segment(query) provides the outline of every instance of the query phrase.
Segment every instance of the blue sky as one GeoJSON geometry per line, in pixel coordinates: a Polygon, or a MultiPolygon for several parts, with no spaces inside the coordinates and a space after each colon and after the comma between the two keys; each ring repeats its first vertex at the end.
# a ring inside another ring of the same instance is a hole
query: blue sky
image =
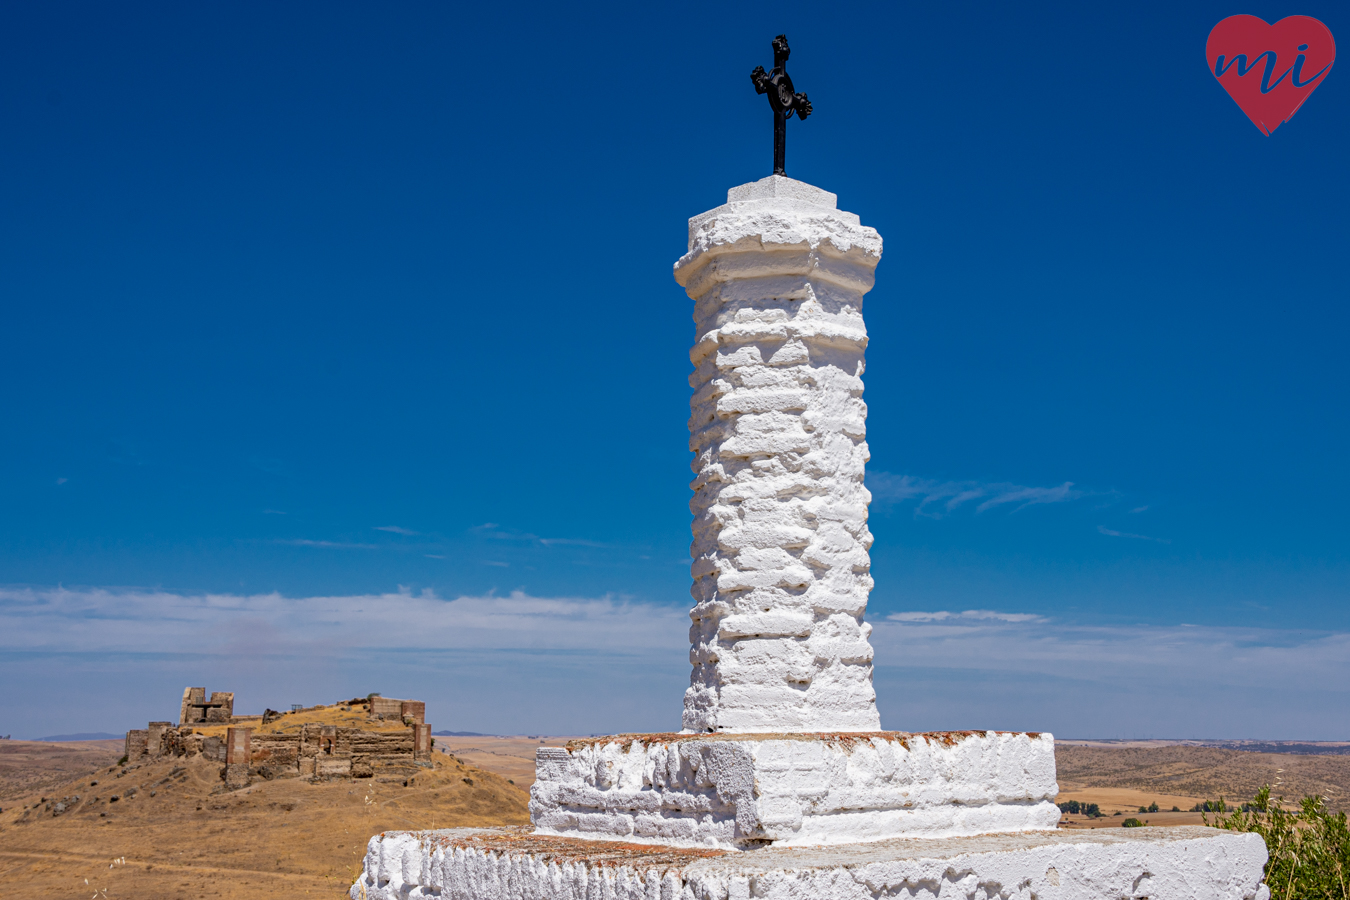
{"type": "Polygon", "coordinates": [[[314,4],[205,6],[54,4],[7,8],[0,29],[0,380],[0,731],[21,736],[123,728],[170,715],[184,684],[235,690],[247,710],[371,692],[427,698],[432,723],[452,730],[573,733],[676,728],[686,675],[689,302],[671,276],[690,217],[771,170],[771,123],[747,76],[780,31],[792,40],[792,75],[816,113],[789,126],[788,174],[832,191],[887,241],[867,305],[869,438],[879,702],[886,728],[1001,727],[1090,736],[1350,738],[1350,574],[1347,478],[1347,89],[1335,68],[1291,122],[1263,137],[1205,70],[1205,36],[1227,14],[1311,15],[1350,35],[1340,5],[1232,7],[1208,3],[1121,7],[867,4],[496,6],[314,4]]]}

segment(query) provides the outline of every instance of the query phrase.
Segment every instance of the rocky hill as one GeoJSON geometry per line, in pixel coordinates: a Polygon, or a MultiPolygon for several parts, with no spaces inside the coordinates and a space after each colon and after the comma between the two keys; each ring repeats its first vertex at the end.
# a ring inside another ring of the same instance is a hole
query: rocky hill
{"type": "MultiPolygon", "coordinates": [[[[25,794],[5,802],[0,817],[0,859],[9,887],[29,897],[130,897],[142,900],[196,897],[247,898],[340,896],[356,877],[368,837],[383,830],[528,823],[528,793],[501,777],[439,752],[412,776],[335,779],[273,778],[233,791],[224,788],[220,762],[201,756],[163,758],[126,766],[108,765],[55,781],[39,747],[28,749],[30,768],[46,775],[24,791],[25,768],[19,765],[0,770],[0,791],[25,794]]],[[[64,745],[51,744],[47,755],[68,756],[64,745]]],[[[323,721],[322,710],[306,711],[304,720],[323,721]]],[[[298,716],[285,725],[301,724],[298,716]]]]}

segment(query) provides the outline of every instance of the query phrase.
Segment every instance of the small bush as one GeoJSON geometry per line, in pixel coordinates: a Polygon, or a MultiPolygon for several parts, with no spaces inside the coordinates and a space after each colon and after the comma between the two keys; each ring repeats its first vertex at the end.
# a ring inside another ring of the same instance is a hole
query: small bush
{"type": "Polygon", "coordinates": [[[1150,813],[1156,813],[1160,811],[1160,808],[1156,801],[1151,803],[1147,809],[1142,811],[1150,813]]]}
{"type": "Polygon", "coordinates": [[[121,766],[127,764],[129,759],[128,755],[123,755],[118,761],[116,765],[121,766]]]}
{"type": "Polygon", "coordinates": [[[1350,835],[1345,811],[1332,814],[1326,807],[1324,797],[1303,797],[1297,811],[1289,811],[1270,801],[1270,788],[1268,784],[1259,791],[1254,801],[1211,823],[1206,815],[1204,823],[1228,830],[1260,834],[1265,842],[1269,855],[1264,879],[1271,892],[1271,900],[1350,900],[1350,835]]]}
{"type": "Polygon", "coordinates": [[[1062,813],[1075,814],[1082,814],[1091,818],[1103,817],[1099,805],[1094,803],[1081,803],[1075,799],[1057,804],[1062,813]]]}
{"type": "Polygon", "coordinates": [[[1231,811],[1222,797],[1216,801],[1206,801],[1199,803],[1192,807],[1191,812],[1216,812],[1221,813],[1231,811]]]}
{"type": "Polygon", "coordinates": [[[1133,817],[1131,817],[1126,819],[1121,823],[1122,827],[1130,828],[1133,827],[1144,827],[1144,823],[1138,819],[1133,817]]]}

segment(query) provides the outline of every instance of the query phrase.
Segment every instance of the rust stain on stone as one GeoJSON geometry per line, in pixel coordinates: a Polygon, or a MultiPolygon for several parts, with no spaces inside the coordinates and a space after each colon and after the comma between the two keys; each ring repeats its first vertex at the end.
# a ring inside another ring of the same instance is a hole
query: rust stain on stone
{"type": "Polygon", "coordinates": [[[1024,734],[1033,740],[1041,738],[1041,733],[1031,732],[1026,733],[990,731],[951,731],[920,733],[889,731],[870,732],[789,732],[767,733],[695,733],[691,734],[677,733],[623,734],[571,740],[565,745],[569,753],[583,748],[615,743],[625,747],[669,745],[691,742],[737,742],[773,740],[818,741],[850,749],[856,746],[878,740],[899,744],[909,750],[913,741],[922,740],[951,747],[971,737],[985,737],[991,734],[1024,734]]]}

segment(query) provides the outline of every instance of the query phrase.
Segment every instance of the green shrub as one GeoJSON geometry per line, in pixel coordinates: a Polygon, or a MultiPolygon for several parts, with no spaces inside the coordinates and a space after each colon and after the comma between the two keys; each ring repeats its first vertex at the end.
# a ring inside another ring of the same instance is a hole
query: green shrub
{"type": "Polygon", "coordinates": [[[1143,827],[1145,823],[1134,817],[1131,817],[1126,819],[1121,823],[1122,827],[1130,828],[1133,827],[1143,827]]]}
{"type": "Polygon", "coordinates": [[[1151,803],[1147,809],[1142,811],[1150,813],[1155,813],[1160,811],[1160,808],[1156,801],[1151,803]]]}
{"type": "Polygon", "coordinates": [[[1345,811],[1332,814],[1326,807],[1324,797],[1303,797],[1297,811],[1290,811],[1270,802],[1270,789],[1268,785],[1260,790],[1253,802],[1211,823],[1206,815],[1204,823],[1228,830],[1260,834],[1265,842],[1269,855],[1264,879],[1271,892],[1271,900],[1350,900],[1350,835],[1345,811]]]}
{"type": "Polygon", "coordinates": [[[116,765],[121,766],[127,764],[129,759],[128,755],[123,755],[118,761],[116,765]]]}
{"type": "Polygon", "coordinates": [[[1057,804],[1058,808],[1064,813],[1073,814],[1082,814],[1088,817],[1093,818],[1102,817],[1103,815],[1100,810],[1099,805],[1095,803],[1081,803],[1075,799],[1057,804]]]}

